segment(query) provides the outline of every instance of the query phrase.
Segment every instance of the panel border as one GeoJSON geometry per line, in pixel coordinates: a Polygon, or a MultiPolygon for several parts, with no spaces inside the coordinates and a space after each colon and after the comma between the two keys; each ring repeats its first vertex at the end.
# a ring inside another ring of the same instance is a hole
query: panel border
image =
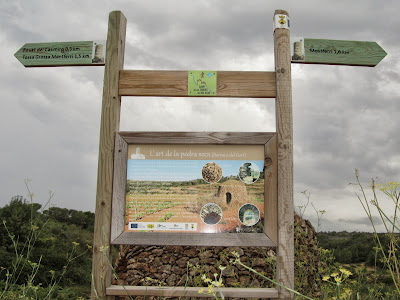
{"type": "Polygon", "coordinates": [[[111,227],[111,244],[120,245],[158,245],[205,246],[244,246],[277,247],[277,215],[276,174],[274,170],[277,162],[275,147],[276,133],[246,132],[117,132],[115,136],[114,167],[113,193],[111,227]],[[191,144],[226,145],[261,145],[265,147],[264,155],[265,167],[265,178],[268,178],[268,184],[264,184],[265,191],[264,196],[265,213],[264,224],[264,233],[171,233],[149,232],[124,232],[127,162],[128,144],[146,144],[191,144]],[[268,144],[272,143],[272,147],[268,144]]]}

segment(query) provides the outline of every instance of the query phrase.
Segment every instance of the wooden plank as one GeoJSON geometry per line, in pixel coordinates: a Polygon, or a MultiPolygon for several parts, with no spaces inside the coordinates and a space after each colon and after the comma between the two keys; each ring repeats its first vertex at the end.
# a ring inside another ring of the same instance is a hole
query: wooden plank
{"type": "MultiPolygon", "coordinates": [[[[210,295],[205,293],[198,294],[201,287],[169,287],[147,286],[125,286],[113,285],[107,288],[107,295],[124,296],[130,295],[131,296],[137,296],[144,295],[148,296],[171,297],[188,297],[210,297],[210,295]]],[[[219,288],[225,298],[229,297],[236,298],[278,298],[278,291],[273,288],[219,288]]],[[[220,297],[221,296],[218,292],[216,296],[220,297]]],[[[206,292],[208,288],[203,288],[206,292]]]]}
{"type": "MultiPolygon", "coordinates": [[[[191,97],[188,94],[188,71],[164,71],[120,70],[120,77],[119,94],[122,96],[152,96],[175,97],[191,97]]],[[[275,76],[274,72],[235,71],[217,71],[217,95],[212,97],[229,97],[252,98],[275,98],[276,92],[275,76]]]]}
{"type": "Polygon", "coordinates": [[[125,214],[126,185],[127,177],[127,166],[128,146],[125,140],[116,132],[115,142],[114,169],[112,207],[111,230],[111,241],[115,240],[124,230],[125,214]]]}
{"type": "Polygon", "coordinates": [[[268,141],[275,133],[254,132],[118,132],[121,137],[129,144],[235,144],[252,145],[256,144],[263,145],[267,143],[268,141]]]}
{"type": "Polygon", "coordinates": [[[111,224],[112,192],[114,149],[114,138],[115,132],[119,130],[120,102],[120,97],[118,93],[119,70],[123,68],[125,42],[126,28],[126,20],[123,14],[118,11],[114,11],[109,14],[109,19],[107,41],[106,64],[104,74],[104,79],[102,109],[100,129],[100,135],[98,168],[95,220],[92,273],[93,275],[91,299],[103,298],[105,292],[105,288],[111,284],[111,272],[110,267],[105,255],[110,256],[110,238],[111,224]],[[100,251],[104,248],[104,252],[100,251]]]}
{"type": "Polygon", "coordinates": [[[334,65],[365,66],[372,67],[376,66],[387,54],[376,42],[363,41],[336,40],[303,38],[294,43],[299,43],[297,49],[300,49],[301,42],[303,45],[304,51],[303,55],[298,55],[294,54],[292,58],[293,63],[327,64],[334,65]]]}
{"type": "MultiPolygon", "coordinates": [[[[277,90],[276,103],[277,152],[278,152],[278,242],[277,265],[277,279],[279,283],[294,290],[294,216],[293,193],[293,141],[292,106],[291,75],[290,29],[280,28],[276,28],[274,32],[275,64],[277,90]]],[[[280,299],[292,299],[294,295],[285,289],[279,288],[280,299]]],[[[289,15],[286,11],[280,10],[276,10],[274,15],[278,14],[289,15]]]]}
{"type": "Polygon", "coordinates": [[[65,66],[100,66],[104,65],[104,53],[106,49],[104,40],[100,42],[90,41],[76,41],[72,42],[61,42],[39,43],[26,43],[13,55],[26,67],[42,67],[65,66]],[[97,54],[92,52],[97,51],[97,54]]]}
{"type": "Polygon", "coordinates": [[[175,233],[145,232],[124,232],[111,242],[112,244],[119,245],[128,245],[132,244],[139,245],[170,245],[193,246],[247,246],[251,247],[255,246],[264,247],[276,247],[276,244],[264,233],[187,233],[183,232],[175,233]]]}
{"type": "Polygon", "coordinates": [[[265,206],[264,209],[265,215],[264,226],[265,232],[272,242],[278,245],[278,213],[277,176],[277,163],[278,165],[276,144],[277,138],[276,134],[265,144],[265,159],[264,166],[265,164],[264,197],[264,202],[265,206]]]}

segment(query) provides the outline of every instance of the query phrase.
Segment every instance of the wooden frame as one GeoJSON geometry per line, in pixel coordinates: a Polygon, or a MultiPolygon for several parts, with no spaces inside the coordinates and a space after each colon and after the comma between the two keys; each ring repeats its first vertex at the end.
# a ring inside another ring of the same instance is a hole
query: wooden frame
{"type": "MultiPolygon", "coordinates": [[[[145,142],[180,143],[208,143],[213,144],[245,142],[265,145],[265,165],[269,167],[265,172],[265,205],[271,209],[265,211],[265,219],[271,223],[266,226],[263,241],[259,243],[250,237],[255,246],[273,245],[278,247],[277,256],[277,282],[282,286],[294,289],[294,252],[293,225],[294,221],[293,190],[293,136],[291,78],[290,34],[289,26],[276,27],[274,31],[275,61],[275,72],[232,72],[218,71],[217,82],[217,97],[275,98],[276,110],[276,132],[266,139],[264,133],[173,133],[169,132],[155,133],[130,133],[123,137],[124,133],[118,133],[121,103],[121,96],[163,96],[176,97],[187,96],[186,71],[135,71],[123,70],[126,29],[126,19],[120,11],[113,11],[109,16],[100,134],[98,172],[92,270],[93,275],[91,299],[100,298],[110,300],[119,295],[192,296],[208,298],[208,294],[197,294],[198,288],[162,287],[123,287],[111,285],[111,267],[108,260],[111,253],[110,244],[125,243],[147,243],[151,240],[141,239],[137,236],[125,236],[118,221],[111,227],[111,215],[120,215],[125,206],[124,202],[112,200],[121,198],[121,184],[127,179],[118,172],[114,172],[114,168],[121,170],[121,157],[127,158],[123,154],[129,139],[145,142]]],[[[292,299],[293,293],[277,286],[277,289],[226,288],[221,289],[226,297],[246,297],[292,299]]],[[[225,244],[236,245],[238,240],[249,246],[253,246],[245,238],[240,237],[225,244]]],[[[288,15],[286,11],[276,10],[274,20],[277,16],[288,15]]],[[[157,245],[161,244],[154,235],[151,239],[157,245]]],[[[182,240],[172,244],[188,244],[182,240]]],[[[216,241],[207,245],[220,245],[216,241]]],[[[204,240],[188,243],[193,245],[204,240]]],[[[162,244],[166,245],[167,240],[163,240],[162,244]]]]}
{"type": "Polygon", "coordinates": [[[113,187],[111,241],[112,244],[158,245],[210,246],[253,246],[276,247],[277,241],[277,199],[276,195],[277,177],[275,169],[277,160],[275,148],[272,144],[275,140],[275,133],[220,133],[162,132],[116,132],[113,187]],[[250,145],[261,145],[265,147],[264,156],[266,177],[264,185],[264,233],[183,233],[139,232],[124,232],[125,200],[125,195],[127,167],[127,150],[129,144],[146,144],[199,144],[250,145]]]}

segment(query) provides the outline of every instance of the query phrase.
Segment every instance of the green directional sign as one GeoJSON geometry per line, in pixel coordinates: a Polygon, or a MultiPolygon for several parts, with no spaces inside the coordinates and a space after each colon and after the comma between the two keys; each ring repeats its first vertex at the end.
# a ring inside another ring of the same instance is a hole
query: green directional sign
{"type": "Polygon", "coordinates": [[[105,65],[105,59],[106,41],[77,41],[75,42],[64,42],[42,43],[28,43],[23,46],[15,53],[15,57],[26,67],[40,67],[63,66],[77,66],[100,65],[105,65]]]}
{"type": "Polygon", "coordinates": [[[188,71],[188,96],[217,96],[217,71],[188,71]]]}
{"type": "Polygon", "coordinates": [[[360,41],[332,40],[322,39],[296,38],[292,42],[292,63],[326,64],[339,65],[366,66],[375,67],[387,54],[376,42],[360,41]]]}

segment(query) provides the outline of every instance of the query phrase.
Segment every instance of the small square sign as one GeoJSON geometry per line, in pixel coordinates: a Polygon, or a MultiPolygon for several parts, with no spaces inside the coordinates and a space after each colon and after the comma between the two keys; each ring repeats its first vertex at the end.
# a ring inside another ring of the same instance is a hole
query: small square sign
{"type": "Polygon", "coordinates": [[[188,71],[188,96],[217,96],[217,71],[188,71]]]}

